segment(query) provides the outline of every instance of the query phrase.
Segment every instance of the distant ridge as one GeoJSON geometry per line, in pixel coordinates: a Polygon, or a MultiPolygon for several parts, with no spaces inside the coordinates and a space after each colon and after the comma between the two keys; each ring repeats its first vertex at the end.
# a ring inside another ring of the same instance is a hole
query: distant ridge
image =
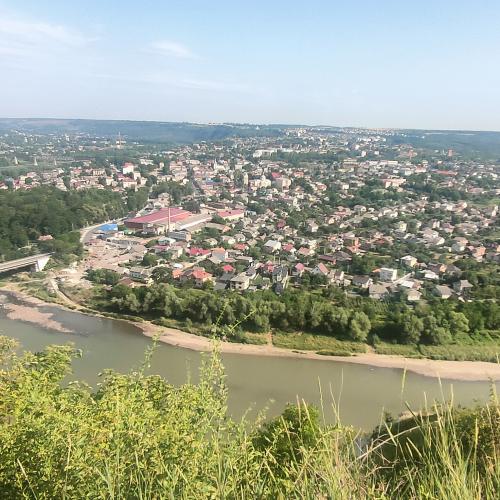
{"type": "Polygon", "coordinates": [[[129,140],[170,144],[186,144],[203,141],[219,141],[233,137],[277,137],[292,129],[302,127],[316,129],[328,134],[334,134],[365,130],[369,133],[381,133],[388,134],[387,140],[393,144],[409,144],[416,148],[421,148],[429,150],[450,149],[465,156],[480,156],[500,161],[500,132],[487,131],[407,129],[344,127],[321,125],[312,126],[307,125],[229,123],[199,123],[120,120],[67,119],[47,118],[0,118],[0,133],[5,133],[11,130],[35,134],[83,134],[95,137],[115,138],[119,135],[129,140]]]}
{"type": "Polygon", "coordinates": [[[0,132],[4,133],[14,129],[22,132],[38,134],[85,134],[103,137],[115,137],[120,133],[123,137],[134,140],[139,140],[172,143],[189,143],[201,141],[217,141],[230,137],[267,136],[276,136],[282,133],[282,129],[273,126],[259,125],[207,124],[201,124],[182,122],[165,122],[118,120],[61,119],[45,118],[0,118],[0,132]]]}

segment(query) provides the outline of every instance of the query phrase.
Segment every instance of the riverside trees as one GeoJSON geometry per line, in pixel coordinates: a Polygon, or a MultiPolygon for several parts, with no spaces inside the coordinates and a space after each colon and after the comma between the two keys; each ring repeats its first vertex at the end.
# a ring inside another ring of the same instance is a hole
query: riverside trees
{"type": "Polygon", "coordinates": [[[221,292],[188,288],[179,288],[166,284],[156,284],[149,287],[130,288],[123,285],[116,285],[110,292],[102,291],[106,294],[104,304],[121,313],[142,315],[150,319],[167,318],[201,324],[227,326],[235,325],[248,331],[265,332],[274,329],[286,332],[307,332],[331,336],[335,338],[365,342],[378,338],[390,342],[405,344],[429,344],[433,345],[464,344],[493,340],[497,334],[500,322],[499,306],[495,303],[461,303],[457,301],[440,301],[413,309],[402,303],[388,303],[360,297],[349,297],[329,289],[312,291],[288,289],[280,297],[270,291],[259,291],[247,293],[221,292]],[[487,315],[487,320],[480,321],[483,315],[487,315]]]}

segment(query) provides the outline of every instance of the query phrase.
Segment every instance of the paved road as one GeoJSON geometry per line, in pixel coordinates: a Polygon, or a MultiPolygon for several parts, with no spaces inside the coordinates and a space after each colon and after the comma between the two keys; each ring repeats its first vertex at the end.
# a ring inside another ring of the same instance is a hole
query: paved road
{"type": "Polygon", "coordinates": [[[101,223],[91,226],[89,226],[80,230],[80,235],[81,233],[80,239],[81,243],[85,244],[86,243],[91,239],[92,239],[92,235],[93,231],[105,223],[101,223]]]}
{"type": "Polygon", "coordinates": [[[81,243],[85,244],[86,243],[92,239],[93,235],[92,232],[103,225],[113,222],[111,221],[106,221],[95,225],[89,226],[80,230],[80,235],[81,233],[80,239],[81,243]]]}
{"type": "Polygon", "coordinates": [[[106,224],[115,222],[119,225],[125,218],[122,219],[116,219],[105,221],[102,222],[94,225],[83,228],[80,231],[81,236],[80,239],[81,243],[85,244],[86,243],[92,239],[93,235],[92,232],[101,226],[106,224]]]}

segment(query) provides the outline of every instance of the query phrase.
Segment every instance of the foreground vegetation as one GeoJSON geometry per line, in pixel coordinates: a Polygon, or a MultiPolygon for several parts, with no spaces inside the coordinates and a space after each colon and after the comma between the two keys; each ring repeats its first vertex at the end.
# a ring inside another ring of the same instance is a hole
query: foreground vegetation
{"type": "Polygon", "coordinates": [[[61,384],[78,353],[70,347],[48,347],[44,352],[17,354],[13,340],[0,339],[0,498],[275,498],[390,499],[436,498],[495,499],[500,492],[500,407],[494,394],[487,405],[471,409],[453,409],[449,404],[394,422],[389,418],[368,436],[340,424],[326,425],[320,411],[303,403],[288,407],[277,419],[237,422],[228,415],[224,374],[217,352],[205,358],[199,383],[174,387],[159,376],[147,375],[147,366],[152,352],[148,352],[142,367],[126,375],[106,370],[96,391],[81,383],[61,384]]]}

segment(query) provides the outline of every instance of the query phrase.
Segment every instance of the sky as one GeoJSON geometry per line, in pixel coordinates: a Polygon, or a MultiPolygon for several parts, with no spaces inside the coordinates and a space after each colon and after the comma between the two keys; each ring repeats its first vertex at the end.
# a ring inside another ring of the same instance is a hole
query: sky
{"type": "Polygon", "coordinates": [[[231,0],[181,0],[82,0],[0,0],[0,116],[213,122],[278,123],[367,127],[500,130],[500,1],[496,0],[307,0],[231,0]]]}

